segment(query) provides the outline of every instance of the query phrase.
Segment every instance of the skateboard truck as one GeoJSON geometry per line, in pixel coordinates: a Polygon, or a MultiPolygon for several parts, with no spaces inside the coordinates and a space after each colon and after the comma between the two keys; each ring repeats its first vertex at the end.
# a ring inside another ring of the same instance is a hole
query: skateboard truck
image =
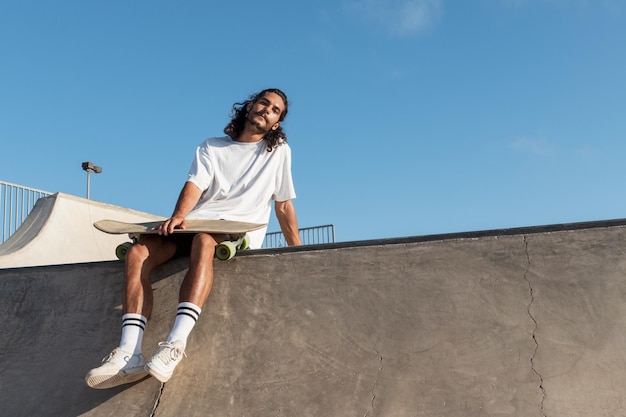
{"type": "Polygon", "coordinates": [[[229,235],[229,239],[222,242],[217,245],[215,249],[215,255],[218,259],[223,261],[231,259],[238,252],[249,248],[249,239],[246,233],[242,235],[229,235]]]}

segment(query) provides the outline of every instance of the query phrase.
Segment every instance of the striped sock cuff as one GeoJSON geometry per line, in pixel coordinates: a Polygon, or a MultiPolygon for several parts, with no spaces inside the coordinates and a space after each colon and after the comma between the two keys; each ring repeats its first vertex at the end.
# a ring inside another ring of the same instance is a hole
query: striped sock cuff
{"type": "Polygon", "coordinates": [[[122,315],[122,327],[129,326],[136,326],[144,330],[147,324],[147,318],[139,314],[131,313],[122,315]]]}
{"type": "Polygon", "coordinates": [[[178,307],[177,315],[185,315],[191,317],[194,321],[197,321],[201,312],[201,308],[194,304],[189,302],[181,302],[178,307]]]}

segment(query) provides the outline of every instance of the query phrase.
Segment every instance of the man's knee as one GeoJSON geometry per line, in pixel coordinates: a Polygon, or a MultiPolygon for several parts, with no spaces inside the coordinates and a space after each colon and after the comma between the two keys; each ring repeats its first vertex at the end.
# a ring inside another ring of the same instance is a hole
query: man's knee
{"type": "Polygon", "coordinates": [[[219,241],[216,237],[210,234],[206,233],[199,233],[194,236],[192,244],[192,250],[196,250],[201,252],[203,254],[211,255],[212,257],[215,251],[215,248],[219,241]]]}
{"type": "Polygon", "coordinates": [[[127,252],[126,257],[126,261],[143,260],[147,259],[149,255],[149,251],[147,247],[144,243],[138,242],[130,247],[127,252]]]}
{"type": "Polygon", "coordinates": [[[205,246],[209,247],[213,246],[214,247],[217,243],[217,241],[213,235],[206,233],[199,233],[194,236],[193,243],[194,246],[205,246]]]}

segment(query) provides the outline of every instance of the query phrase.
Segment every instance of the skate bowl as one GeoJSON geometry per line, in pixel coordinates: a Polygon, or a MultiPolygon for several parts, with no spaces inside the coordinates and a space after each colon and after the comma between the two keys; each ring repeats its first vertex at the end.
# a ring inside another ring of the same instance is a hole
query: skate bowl
{"type": "MultiPolygon", "coordinates": [[[[83,375],[119,343],[123,265],[119,262],[100,262],[0,270],[0,327],[2,353],[0,357],[0,400],[5,416],[297,416],[301,417],[344,416],[433,417],[525,416],[612,417],[623,414],[626,388],[626,264],[626,220],[550,226],[250,251],[227,262],[216,262],[214,288],[188,343],[187,354],[170,381],[163,385],[153,378],[108,390],[92,390],[84,384],[83,375]]],[[[180,258],[159,268],[153,276],[155,309],[144,336],[143,351],[149,357],[169,331],[176,313],[178,287],[186,272],[187,258],[180,258]]]]}

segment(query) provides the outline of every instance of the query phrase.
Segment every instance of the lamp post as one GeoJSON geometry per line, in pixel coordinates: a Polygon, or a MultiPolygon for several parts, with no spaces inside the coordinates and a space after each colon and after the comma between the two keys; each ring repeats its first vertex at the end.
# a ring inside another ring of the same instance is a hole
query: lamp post
{"type": "Polygon", "coordinates": [[[102,172],[102,168],[98,166],[96,166],[91,162],[83,162],[82,165],[82,169],[86,171],[87,173],[87,187],[86,198],[90,200],[90,176],[91,172],[97,173],[101,173],[102,172]]]}

